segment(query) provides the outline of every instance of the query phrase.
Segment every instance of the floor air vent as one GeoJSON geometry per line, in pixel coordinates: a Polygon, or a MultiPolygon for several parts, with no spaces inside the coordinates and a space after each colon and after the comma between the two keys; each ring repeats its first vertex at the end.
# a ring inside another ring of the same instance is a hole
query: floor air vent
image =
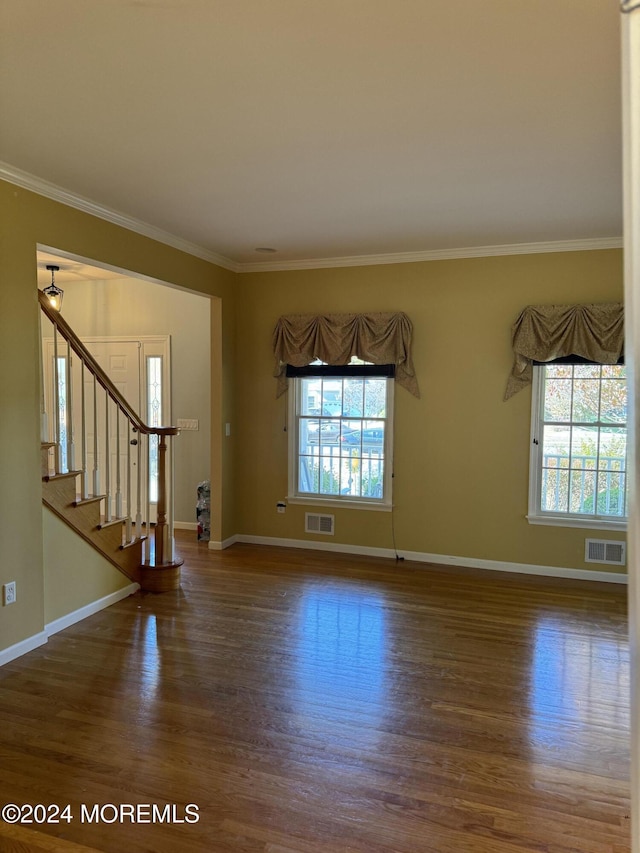
{"type": "Polygon", "coordinates": [[[626,546],[624,542],[613,540],[585,539],[585,562],[601,563],[624,566],[626,562],[626,546]]]}
{"type": "Polygon", "coordinates": [[[329,535],[334,535],[334,515],[325,515],[313,513],[305,513],[305,532],[329,535]]]}

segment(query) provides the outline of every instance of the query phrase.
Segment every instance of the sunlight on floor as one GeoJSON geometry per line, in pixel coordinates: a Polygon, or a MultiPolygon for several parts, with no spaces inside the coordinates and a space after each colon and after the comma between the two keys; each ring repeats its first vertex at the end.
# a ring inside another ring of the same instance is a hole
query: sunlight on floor
{"type": "Polygon", "coordinates": [[[359,744],[371,745],[379,739],[378,728],[384,712],[384,698],[387,688],[387,635],[383,597],[379,593],[344,584],[313,584],[305,590],[300,603],[295,667],[298,711],[306,717],[306,727],[319,737],[332,742],[340,738],[340,722],[347,724],[352,738],[354,719],[360,718],[362,725],[357,729],[359,744]],[[326,706],[332,707],[331,724],[327,725],[326,706]]]}
{"type": "Polygon", "coordinates": [[[546,760],[550,747],[560,753],[567,747],[575,754],[576,744],[580,744],[583,731],[596,727],[603,731],[629,729],[628,697],[629,693],[629,657],[627,637],[613,635],[591,618],[573,626],[564,619],[546,616],[541,618],[536,628],[531,670],[530,709],[530,744],[534,750],[544,751],[546,760]]]}

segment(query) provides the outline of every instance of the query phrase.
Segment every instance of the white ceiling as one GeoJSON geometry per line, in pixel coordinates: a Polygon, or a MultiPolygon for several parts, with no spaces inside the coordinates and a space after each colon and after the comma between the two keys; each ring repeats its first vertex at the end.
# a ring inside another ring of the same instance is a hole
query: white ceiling
{"type": "Polygon", "coordinates": [[[621,151],[619,10],[615,0],[241,0],[2,0],[0,7],[0,153],[5,175],[22,171],[228,259],[232,268],[264,261],[275,265],[306,260],[554,241],[619,238],[621,231],[621,151]],[[257,247],[276,247],[277,254],[256,254],[257,247]]]}
{"type": "Polygon", "coordinates": [[[46,268],[52,265],[58,268],[53,271],[56,284],[68,282],[104,281],[110,279],[121,279],[128,276],[126,272],[102,267],[98,267],[66,257],[62,257],[51,252],[37,251],[37,281],[40,289],[52,283],[52,272],[46,268]]]}

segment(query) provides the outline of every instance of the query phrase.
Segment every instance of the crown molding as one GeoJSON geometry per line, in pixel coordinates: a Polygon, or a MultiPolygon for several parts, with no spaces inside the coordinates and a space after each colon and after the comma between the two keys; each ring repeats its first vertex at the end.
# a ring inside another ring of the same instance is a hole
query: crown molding
{"type": "Polygon", "coordinates": [[[300,270],[413,263],[430,261],[532,254],[612,249],[623,248],[622,237],[607,237],[557,241],[507,244],[409,252],[305,259],[285,261],[237,262],[127,215],[108,208],[6,163],[0,161],[0,179],[135,232],[236,273],[300,270]]]}
{"type": "Polygon", "coordinates": [[[224,268],[233,272],[239,272],[239,265],[227,258],[142,221],[99,204],[4,162],[0,161],[0,179],[109,222],[224,268]]]}
{"type": "Polygon", "coordinates": [[[603,237],[571,240],[525,243],[429,250],[413,252],[335,257],[319,259],[306,259],[294,261],[272,261],[238,264],[238,272],[258,272],[296,270],[411,263],[429,261],[502,256],[612,249],[620,249],[623,245],[622,237],[603,237]]]}

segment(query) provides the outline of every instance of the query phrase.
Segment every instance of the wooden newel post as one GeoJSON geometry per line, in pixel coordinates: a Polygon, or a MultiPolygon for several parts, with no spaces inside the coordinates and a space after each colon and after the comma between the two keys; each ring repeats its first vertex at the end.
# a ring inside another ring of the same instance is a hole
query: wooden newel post
{"type": "Polygon", "coordinates": [[[157,515],[155,533],[155,565],[160,565],[164,562],[165,556],[165,541],[167,526],[166,516],[167,512],[166,477],[166,460],[167,442],[166,435],[160,434],[158,437],[158,484],[157,515]]]}

